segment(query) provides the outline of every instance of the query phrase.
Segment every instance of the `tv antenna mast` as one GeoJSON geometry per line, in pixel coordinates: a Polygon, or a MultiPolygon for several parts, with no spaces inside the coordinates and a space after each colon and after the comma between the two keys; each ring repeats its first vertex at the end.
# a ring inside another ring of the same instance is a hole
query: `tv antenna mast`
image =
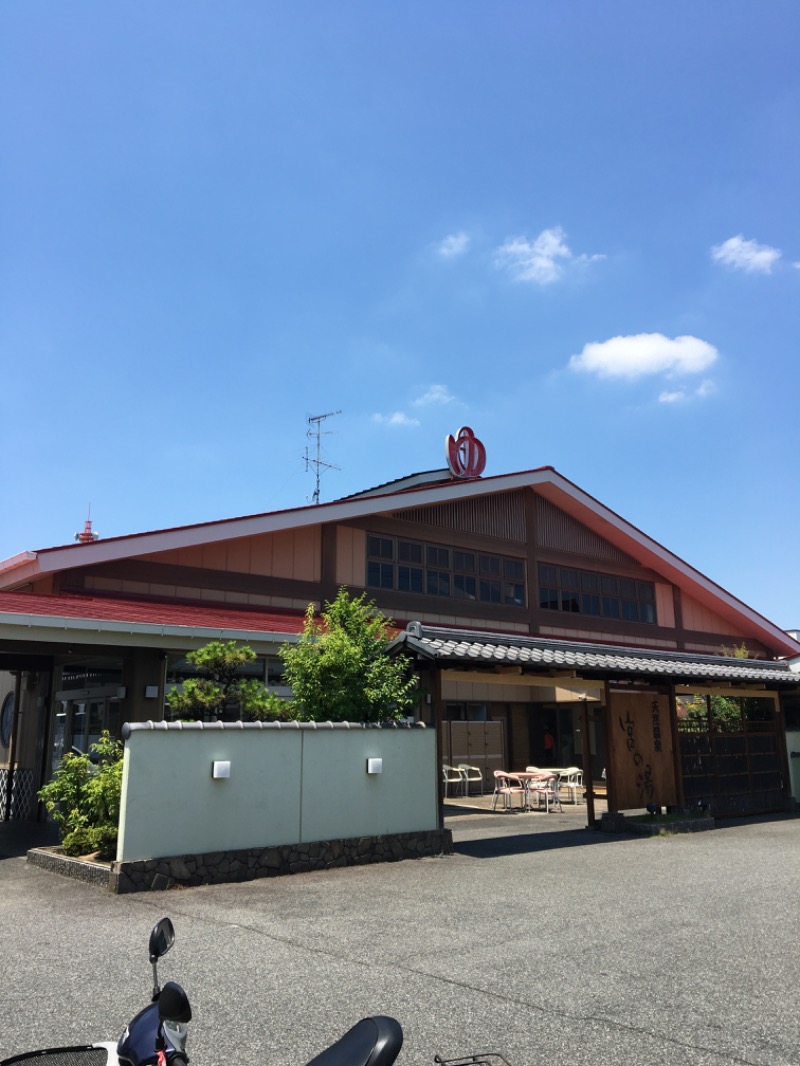
{"type": "Polygon", "coordinates": [[[315,490],[312,497],[313,504],[320,504],[320,482],[322,470],[337,470],[341,468],[321,460],[321,436],[326,432],[321,429],[322,422],[329,418],[342,413],[338,410],[315,416],[307,417],[308,428],[306,436],[309,440],[315,438],[316,442],[315,449],[315,458],[310,457],[307,445],[305,452],[306,471],[313,466],[315,473],[315,490]]]}

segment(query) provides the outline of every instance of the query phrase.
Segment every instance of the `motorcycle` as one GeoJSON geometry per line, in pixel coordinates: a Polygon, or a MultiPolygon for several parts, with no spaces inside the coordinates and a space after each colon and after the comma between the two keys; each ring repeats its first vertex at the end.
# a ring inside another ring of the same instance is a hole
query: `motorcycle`
{"type": "Polygon", "coordinates": [[[184,989],[175,982],[166,982],[163,989],[159,986],[157,967],[158,962],[174,945],[175,936],[172,922],[165,916],[152,928],[149,941],[149,956],[153,971],[153,989],[151,1003],[140,1011],[128,1024],[117,1042],[97,1042],[92,1044],[39,1050],[18,1055],[0,1062],[0,1066],[14,1066],[18,1063],[29,1063],[47,1057],[47,1066],[185,1066],[189,1063],[185,1050],[189,1022],[192,1016],[190,1003],[184,989]]]}
{"type": "MultiPolygon", "coordinates": [[[[0,1061],[0,1066],[12,1066],[47,1058],[47,1066],[188,1066],[189,1059],[185,1049],[192,1012],[188,997],[180,984],[168,980],[162,989],[158,980],[157,963],[174,946],[175,936],[171,920],[165,916],[152,928],[149,941],[149,955],[154,983],[151,1002],[130,1021],[117,1042],[97,1042],[93,1044],[46,1049],[23,1053],[0,1061]]],[[[377,1015],[360,1020],[340,1038],[310,1061],[306,1066],[393,1066],[404,1043],[401,1024],[390,1016],[377,1015]]],[[[434,1055],[435,1066],[510,1066],[503,1056],[495,1053],[483,1053],[449,1060],[434,1055]]]]}

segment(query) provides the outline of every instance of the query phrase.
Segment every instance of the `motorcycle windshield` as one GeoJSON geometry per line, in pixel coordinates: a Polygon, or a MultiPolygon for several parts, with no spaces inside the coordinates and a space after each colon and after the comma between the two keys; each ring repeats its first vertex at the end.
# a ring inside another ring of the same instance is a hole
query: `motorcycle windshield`
{"type": "Polygon", "coordinates": [[[188,1034],[188,1026],[183,1023],[165,1020],[163,1026],[168,1045],[182,1053],[185,1052],[188,1034]]]}

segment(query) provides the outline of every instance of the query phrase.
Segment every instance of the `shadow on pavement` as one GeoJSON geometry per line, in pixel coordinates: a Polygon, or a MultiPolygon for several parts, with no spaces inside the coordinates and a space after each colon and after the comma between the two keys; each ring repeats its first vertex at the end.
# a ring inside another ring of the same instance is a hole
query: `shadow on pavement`
{"type": "Polygon", "coordinates": [[[23,821],[0,821],[0,860],[10,858],[24,857],[30,848],[56,845],[60,842],[55,824],[23,821]]]}
{"type": "Polygon", "coordinates": [[[595,829],[583,828],[581,829],[565,829],[547,832],[509,834],[472,840],[462,840],[454,839],[454,852],[474,858],[491,858],[600,844],[634,841],[639,838],[605,833],[595,829]]]}

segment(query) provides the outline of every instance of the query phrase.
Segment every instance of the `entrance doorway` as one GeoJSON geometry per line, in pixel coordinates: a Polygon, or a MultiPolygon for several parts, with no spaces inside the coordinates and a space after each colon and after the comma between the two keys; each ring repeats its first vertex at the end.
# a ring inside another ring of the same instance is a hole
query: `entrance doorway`
{"type": "Polygon", "coordinates": [[[57,770],[64,755],[68,753],[88,753],[103,731],[107,730],[117,736],[121,726],[121,702],[126,692],[122,684],[122,666],[119,661],[62,666],[60,681],[54,697],[50,767],[50,775],[57,770]]]}

